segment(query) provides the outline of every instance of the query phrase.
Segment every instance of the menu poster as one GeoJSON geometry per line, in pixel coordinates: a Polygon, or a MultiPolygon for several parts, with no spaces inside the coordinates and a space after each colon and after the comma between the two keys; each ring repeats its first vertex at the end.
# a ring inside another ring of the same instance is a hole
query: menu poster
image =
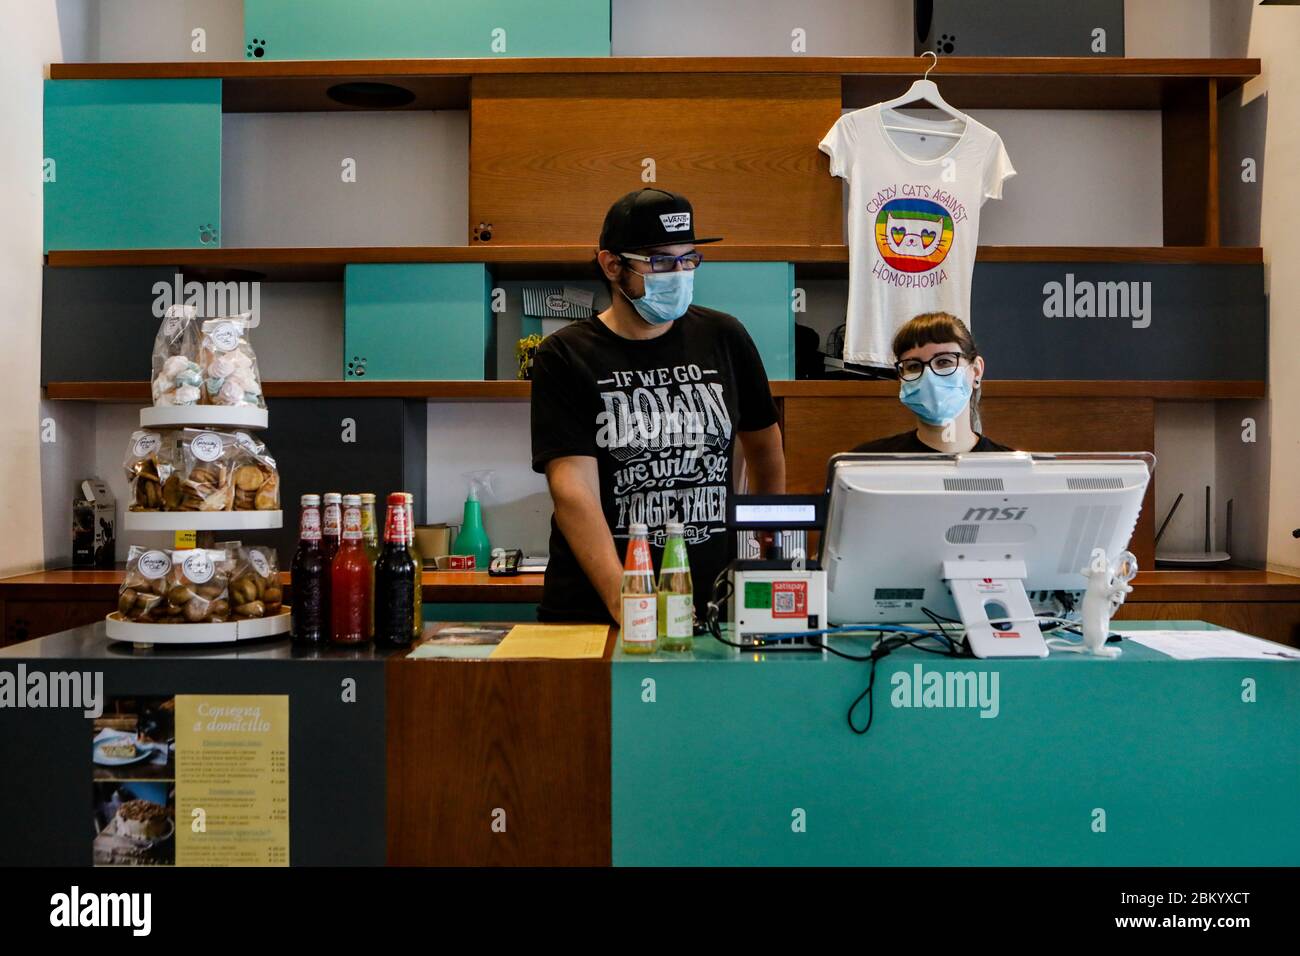
{"type": "Polygon", "coordinates": [[[289,864],[288,746],[289,710],[288,696],[179,695],[171,698],[122,698],[111,700],[102,717],[94,719],[95,839],[95,865],[284,866],[289,864]]]}

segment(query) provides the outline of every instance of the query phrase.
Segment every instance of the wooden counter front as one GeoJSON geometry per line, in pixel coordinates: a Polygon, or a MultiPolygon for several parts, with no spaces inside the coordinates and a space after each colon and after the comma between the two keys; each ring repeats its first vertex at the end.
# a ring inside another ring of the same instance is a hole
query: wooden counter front
{"type": "MultiPolygon", "coordinates": [[[[617,632],[610,627],[602,660],[510,660],[412,659],[396,654],[386,662],[387,735],[388,863],[395,865],[470,866],[607,866],[611,864],[611,708],[609,667],[617,632]]],[[[445,625],[428,625],[430,633],[445,625]]]]}

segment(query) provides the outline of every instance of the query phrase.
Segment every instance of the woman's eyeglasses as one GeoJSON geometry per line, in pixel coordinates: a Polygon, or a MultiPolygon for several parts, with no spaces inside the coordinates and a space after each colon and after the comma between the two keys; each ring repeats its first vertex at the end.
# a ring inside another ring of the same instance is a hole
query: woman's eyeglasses
{"type": "Polygon", "coordinates": [[[915,381],[922,376],[927,365],[937,376],[950,376],[960,367],[961,361],[966,356],[960,351],[938,353],[926,361],[918,359],[906,359],[895,363],[895,367],[901,379],[905,381],[915,381]]]}
{"type": "Polygon", "coordinates": [[[698,267],[703,262],[703,257],[697,250],[678,256],[657,254],[649,256],[631,253],[620,253],[621,258],[650,263],[651,272],[662,273],[675,271],[679,262],[683,269],[689,271],[698,267]]]}

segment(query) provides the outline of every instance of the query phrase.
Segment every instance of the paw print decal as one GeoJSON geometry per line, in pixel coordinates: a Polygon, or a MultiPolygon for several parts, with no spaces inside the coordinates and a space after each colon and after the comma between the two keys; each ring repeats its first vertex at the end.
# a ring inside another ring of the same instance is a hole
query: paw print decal
{"type": "Polygon", "coordinates": [[[199,226],[199,238],[202,245],[213,245],[217,243],[219,236],[217,227],[209,223],[199,226]]]}
{"type": "Polygon", "coordinates": [[[258,38],[252,38],[250,42],[246,45],[246,58],[263,58],[265,55],[265,49],[266,41],[258,38]]]}
{"type": "Polygon", "coordinates": [[[353,356],[351,360],[347,364],[347,375],[354,377],[364,377],[366,373],[366,357],[353,356]]]}
{"type": "Polygon", "coordinates": [[[952,54],[955,50],[955,45],[956,39],[955,35],[942,34],[936,43],[934,51],[938,54],[952,54]]]}

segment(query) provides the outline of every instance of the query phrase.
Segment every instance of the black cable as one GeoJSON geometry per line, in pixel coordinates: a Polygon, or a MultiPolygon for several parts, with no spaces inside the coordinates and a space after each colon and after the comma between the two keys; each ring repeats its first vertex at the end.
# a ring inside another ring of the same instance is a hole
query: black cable
{"type": "MultiPolygon", "coordinates": [[[[851,703],[846,714],[846,721],[854,734],[861,736],[869,731],[874,721],[874,687],[877,663],[898,648],[909,646],[923,652],[949,657],[962,657],[959,647],[948,634],[938,616],[924,607],[923,610],[939,628],[939,635],[947,644],[947,649],[938,649],[922,646],[919,641],[936,638],[934,634],[924,633],[888,634],[880,638],[866,656],[850,654],[833,647],[825,639],[826,635],[814,635],[808,638],[817,648],[846,660],[869,664],[868,686],[851,703]],[[864,698],[868,703],[868,717],[865,725],[860,729],[854,722],[854,714],[864,698]]],[[[728,571],[725,567],[714,580],[706,608],[706,628],[714,638],[725,645],[745,651],[804,650],[774,642],[759,641],[753,644],[742,644],[722,637],[720,618],[723,604],[735,590],[728,576],[728,571]]],[[[960,623],[952,619],[946,619],[951,623],[960,623]]]]}
{"type": "Polygon", "coordinates": [[[874,686],[876,675],[876,667],[879,661],[900,647],[911,646],[918,650],[950,657],[960,656],[954,648],[947,651],[941,651],[921,646],[918,641],[925,639],[926,635],[908,634],[882,638],[873,650],[869,660],[870,669],[867,686],[850,705],[846,714],[846,720],[852,732],[862,737],[869,731],[874,721],[874,686]],[[865,698],[868,704],[868,717],[865,725],[860,728],[854,723],[854,713],[865,698]]]}
{"type": "MultiPolygon", "coordinates": [[[[927,608],[922,607],[921,610],[938,628],[947,638],[947,631],[944,625],[944,618],[927,608]]],[[[955,642],[949,637],[949,643],[955,647],[955,642]]],[[[959,623],[950,619],[946,619],[953,623],[959,623]]]]}

